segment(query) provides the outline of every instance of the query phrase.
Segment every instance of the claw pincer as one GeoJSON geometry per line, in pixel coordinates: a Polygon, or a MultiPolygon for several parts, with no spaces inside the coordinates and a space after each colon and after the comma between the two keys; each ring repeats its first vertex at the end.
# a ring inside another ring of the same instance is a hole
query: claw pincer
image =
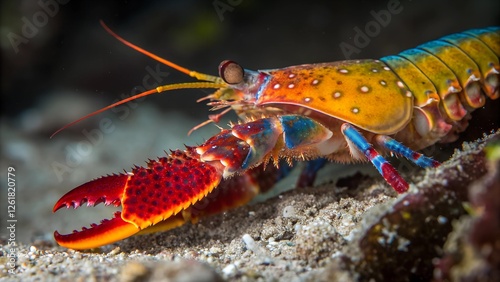
{"type": "Polygon", "coordinates": [[[60,245],[75,249],[88,249],[111,243],[131,236],[146,228],[177,214],[204,197],[217,186],[221,179],[221,175],[214,166],[204,163],[192,156],[197,154],[189,150],[184,152],[180,151],[173,151],[170,156],[149,162],[147,167],[137,167],[133,169],[132,173],[108,176],[91,181],[76,188],[64,195],[55,205],[52,210],[56,211],[64,206],[77,208],[85,201],[90,207],[102,202],[108,205],[113,204],[122,206],[122,211],[117,213],[113,219],[103,221],[99,224],[67,235],[60,235],[56,230],[55,235],[56,240],[60,245]]]}

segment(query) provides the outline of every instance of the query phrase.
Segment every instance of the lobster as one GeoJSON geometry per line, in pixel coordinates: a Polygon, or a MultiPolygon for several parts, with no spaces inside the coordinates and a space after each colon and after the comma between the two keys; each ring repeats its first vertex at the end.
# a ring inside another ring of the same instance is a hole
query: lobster
{"type": "Polygon", "coordinates": [[[227,60],[219,64],[219,77],[189,70],[153,54],[123,39],[101,22],[104,28],[122,43],[200,81],[161,86],[115,103],[70,123],[55,133],[84,119],[134,99],[161,92],[189,88],[213,88],[218,90],[200,100],[210,100],[207,105],[221,111],[194,129],[211,122],[217,123],[220,117],[233,109],[241,120],[197,146],[188,146],[183,150],[173,150],[166,156],[148,162],[146,167],[137,166],[130,172],[104,176],[86,183],[68,192],[56,202],[53,208],[54,213],[62,207],[94,206],[100,203],[123,207],[113,217],[66,235],[54,232],[55,241],[62,246],[78,250],[100,247],[135,235],[167,230],[245,204],[258,194],[266,191],[287,174],[297,160],[308,161],[299,178],[296,186],[310,186],[314,180],[317,171],[328,161],[347,163],[357,161],[370,161],[393,189],[398,193],[407,192],[409,185],[383,156],[390,155],[404,156],[420,167],[438,167],[440,163],[416,151],[438,142],[452,142],[467,127],[471,112],[485,104],[487,97],[495,99],[499,98],[500,63],[500,27],[475,29],[443,37],[393,56],[384,57],[378,60],[353,60],[301,65],[277,69],[254,71],[245,69],[235,62],[227,60]]]}

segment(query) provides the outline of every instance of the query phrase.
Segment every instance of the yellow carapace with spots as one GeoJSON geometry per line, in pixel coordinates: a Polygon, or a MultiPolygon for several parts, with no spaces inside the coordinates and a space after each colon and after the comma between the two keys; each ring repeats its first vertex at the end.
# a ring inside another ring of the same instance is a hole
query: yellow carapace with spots
{"type": "Polygon", "coordinates": [[[54,211],[66,206],[76,208],[87,202],[88,207],[102,203],[123,207],[113,218],[66,235],[55,232],[55,239],[60,245],[75,249],[86,249],[102,246],[134,235],[170,229],[188,222],[195,222],[200,218],[242,205],[259,193],[266,191],[289,172],[296,160],[308,160],[296,186],[312,185],[317,171],[327,160],[341,162],[370,161],[390,185],[399,193],[407,192],[409,185],[382,156],[388,154],[402,155],[421,167],[437,167],[439,163],[415,151],[438,142],[449,142],[455,140],[458,133],[466,128],[470,112],[484,105],[488,97],[493,100],[499,98],[500,72],[500,27],[471,30],[447,36],[401,53],[376,60],[362,60],[302,65],[270,70],[253,71],[245,69],[233,61],[223,61],[219,67],[219,77],[191,71],[139,48],[115,34],[103,25],[114,36],[128,46],[202,82],[183,83],[161,86],[101,109],[68,125],[73,124],[110,108],[147,95],[172,90],[190,88],[214,88],[219,89],[201,100],[209,100],[213,110],[223,110],[197,127],[213,122],[232,109],[241,117],[239,121],[197,146],[171,152],[168,156],[149,161],[146,167],[135,167],[131,172],[105,176],[82,185],[65,194],[54,206],[54,211]]]}
{"type": "Polygon", "coordinates": [[[413,102],[413,96],[398,76],[387,67],[383,62],[376,60],[365,60],[361,61],[346,61],[289,67],[284,69],[267,71],[270,76],[265,94],[258,97],[256,104],[263,106],[270,106],[280,104],[297,106],[324,114],[352,124],[362,129],[382,134],[392,134],[402,130],[411,118],[413,102]],[[387,110],[382,111],[376,106],[383,103],[387,104],[387,110]]]}

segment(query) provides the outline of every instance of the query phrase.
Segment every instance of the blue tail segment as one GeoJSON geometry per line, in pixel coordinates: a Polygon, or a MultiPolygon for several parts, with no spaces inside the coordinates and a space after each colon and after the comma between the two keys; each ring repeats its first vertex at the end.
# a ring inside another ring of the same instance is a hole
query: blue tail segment
{"type": "Polygon", "coordinates": [[[414,151],[393,139],[387,136],[378,136],[378,141],[385,147],[391,151],[398,154],[402,155],[417,165],[424,168],[429,167],[436,167],[440,165],[440,163],[424,155],[414,151]]]}
{"type": "Polygon", "coordinates": [[[363,136],[352,126],[346,123],[342,125],[341,129],[345,137],[354,144],[359,151],[363,153],[372,164],[376,167],[379,172],[390,185],[399,193],[403,193],[407,191],[409,186],[407,182],[403,179],[392,165],[383,158],[363,136]]]}

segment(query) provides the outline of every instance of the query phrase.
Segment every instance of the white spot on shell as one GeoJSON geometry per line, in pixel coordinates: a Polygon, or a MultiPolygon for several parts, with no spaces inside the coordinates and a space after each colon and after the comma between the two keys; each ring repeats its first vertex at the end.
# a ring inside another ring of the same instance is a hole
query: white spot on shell
{"type": "Polygon", "coordinates": [[[374,73],[377,73],[378,71],[378,70],[374,68],[375,69],[372,69],[373,74],[374,73]]]}
{"type": "Polygon", "coordinates": [[[340,69],[339,72],[345,74],[347,74],[349,71],[346,69],[340,69]]]}
{"type": "Polygon", "coordinates": [[[366,93],[370,91],[368,90],[370,90],[368,86],[363,86],[360,88],[361,92],[366,93]]]}
{"type": "Polygon", "coordinates": [[[274,89],[279,89],[281,85],[278,83],[274,85],[273,88],[274,89]]]}
{"type": "Polygon", "coordinates": [[[354,109],[353,107],[351,111],[356,114],[359,113],[359,108],[354,107],[354,109]]]}
{"type": "Polygon", "coordinates": [[[293,78],[297,75],[296,74],[292,73],[288,75],[289,78],[293,78]]]}
{"type": "Polygon", "coordinates": [[[406,97],[412,98],[410,97],[412,97],[412,93],[409,91],[406,92],[406,97]]]}
{"type": "Polygon", "coordinates": [[[386,81],[382,80],[380,82],[381,85],[386,86],[387,85],[386,81]]]}
{"type": "Polygon", "coordinates": [[[434,98],[428,98],[424,106],[427,105],[428,105],[434,102],[435,102],[439,101],[434,98]]]}
{"type": "Polygon", "coordinates": [[[480,79],[481,78],[477,77],[473,74],[469,77],[469,80],[474,81],[479,81],[480,79]]]}
{"type": "Polygon", "coordinates": [[[399,81],[397,81],[397,86],[401,88],[404,88],[404,86],[403,82],[399,81]]]}
{"type": "Polygon", "coordinates": [[[451,86],[448,88],[448,92],[453,93],[457,93],[461,91],[461,89],[459,89],[453,86],[451,86]]]}
{"type": "Polygon", "coordinates": [[[305,97],[304,100],[306,102],[310,102],[312,99],[309,97],[305,97]]]}
{"type": "Polygon", "coordinates": [[[384,66],[383,69],[387,71],[390,71],[390,68],[386,66],[384,66]]]}
{"type": "Polygon", "coordinates": [[[334,93],[334,98],[338,98],[341,97],[341,93],[337,91],[337,92],[334,93]]]}
{"type": "Polygon", "coordinates": [[[295,87],[296,86],[292,83],[291,82],[288,86],[288,88],[290,88],[291,89],[295,87]]]}
{"type": "Polygon", "coordinates": [[[319,81],[318,79],[314,79],[312,82],[312,85],[316,85],[320,82],[319,81]]]}

